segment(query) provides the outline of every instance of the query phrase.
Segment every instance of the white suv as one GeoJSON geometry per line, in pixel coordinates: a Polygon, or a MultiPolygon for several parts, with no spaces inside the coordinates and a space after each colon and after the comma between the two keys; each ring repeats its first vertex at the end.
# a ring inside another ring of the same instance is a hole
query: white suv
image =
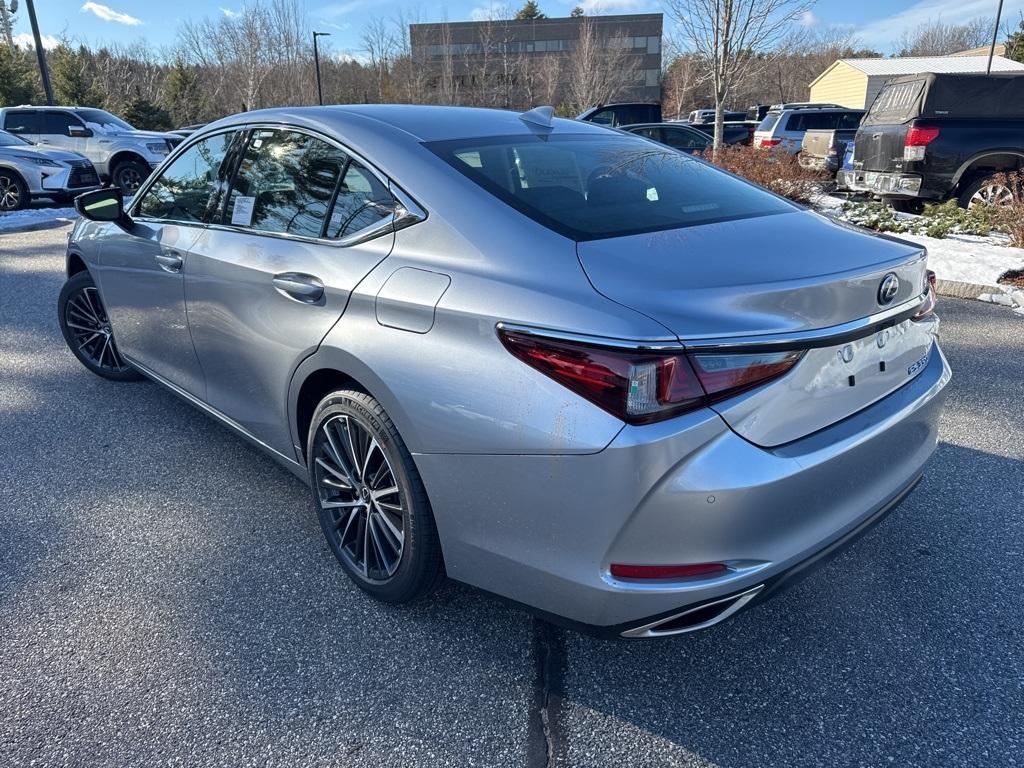
{"type": "Polygon", "coordinates": [[[134,193],[151,172],[168,154],[172,148],[182,141],[182,137],[174,134],[139,130],[104,110],[92,108],[70,107],[23,106],[0,109],[0,128],[41,146],[67,150],[81,154],[89,159],[102,179],[111,181],[129,195],[134,193]]]}

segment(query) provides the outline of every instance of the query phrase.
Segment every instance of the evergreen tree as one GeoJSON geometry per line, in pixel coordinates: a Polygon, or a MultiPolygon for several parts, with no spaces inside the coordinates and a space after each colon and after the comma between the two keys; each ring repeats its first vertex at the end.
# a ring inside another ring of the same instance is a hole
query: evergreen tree
{"type": "Polygon", "coordinates": [[[127,105],[123,116],[126,122],[141,130],[167,131],[173,127],[171,115],[163,108],[145,99],[134,99],[127,105]]]}
{"type": "Polygon", "coordinates": [[[179,127],[194,124],[201,121],[206,105],[202,82],[196,68],[187,64],[181,57],[177,57],[171,66],[165,82],[163,104],[170,114],[175,125],[179,127]]]}
{"type": "Polygon", "coordinates": [[[74,49],[64,40],[48,54],[51,83],[56,104],[75,106],[102,107],[104,100],[103,96],[96,87],[89,66],[89,53],[84,46],[74,49]]]}
{"type": "Polygon", "coordinates": [[[584,9],[580,6],[575,6],[572,10],[570,14],[571,17],[576,18],[581,17],[585,15],[584,9]]]}
{"type": "Polygon", "coordinates": [[[543,19],[547,17],[540,9],[538,3],[534,0],[527,0],[514,17],[517,20],[526,20],[543,19]]]}
{"type": "Polygon", "coordinates": [[[0,106],[16,106],[41,101],[39,79],[29,53],[0,43],[0,106]]]}
{"type": "Polygon", "coordinates": [[[1024,14],[1022,14],[1018,29],[1008,36],[1006,42],[1006,57],[1018,62],[1024,63],[1024,14]]]}

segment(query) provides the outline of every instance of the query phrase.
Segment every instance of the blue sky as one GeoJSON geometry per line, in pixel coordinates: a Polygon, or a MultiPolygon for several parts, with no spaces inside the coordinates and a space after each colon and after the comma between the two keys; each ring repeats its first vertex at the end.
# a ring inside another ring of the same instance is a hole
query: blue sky
{"type": "MultiPolygon", "coordinates": [[[[114,41],[126,42],[142,39],[157,47],[172,44],[178,27],[183,20],[216,16],[237,11],[243,0],[175,0],[169,3],[140,0],[35,0],[42,34],[52,39],[64,34],[93,44],[114,41]]],[[[961,22],[981,15],[994,15],[998,0],[820,0],[804,21],[808,25],[841,26],[853,29],[864,44],[888,54],[902,32],[927,20],[939,18],[948,23],[961,22]]],[[[505,4],[499,0],[453,0],[444,4],[425,4],[400,0],[329,0],[323,3],[307,3],[307,10],[315,28],[332,33],[331,46],[336,53],[360,54],[360,28],[372,16],[391,17],[403,11],[423,21],[460,20],[486,15],[490,2],[497,8],[522,4],[514,0],[505,4]]],[[[663,10],[659,0],[582,0],[579,4],[600,13],[647,12],[663,10]]],[[[549,16],[566,15],[576,2],[572,0],[538,0],[542,9],[549,16]]],[[[1015,23],[1024,8],[1024,0],[1005,0],[1003,17],[1015,23]]],[[[15,31],[27,36],[30,30],[23,8],[15,31]]]]}

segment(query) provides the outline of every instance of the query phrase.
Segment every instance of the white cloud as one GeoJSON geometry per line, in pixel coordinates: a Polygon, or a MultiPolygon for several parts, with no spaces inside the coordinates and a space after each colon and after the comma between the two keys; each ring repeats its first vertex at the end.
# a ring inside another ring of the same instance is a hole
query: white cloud
{"type": "MultiPolygon", "coordinates": [[[[13,35],[13,42],[17,47],[29,49],[34,49],[34,39],[31,33],[20,33],[13,35]]],[[[44,49],[47,50],[58,47],[60,41],[56,37],[49,35],[41,35],[41,41],[44,49]]]]}
{"type": "Polygon", "coordinates": [[[503,19],[509,12],[508,7],[497,3],[492,3],[487,5],[474,7],[469,14],[470,19],[476,22],[503,19]]]}
{"type": "Polygon", "coordinates": [[[648,0],[581,0],[572,4],[574,8],[577,5],[583,8],[586,13],[590,15],[597,15],[611,11],[633,11],[645,9],[649,6],[648,0]]]}
{"type": "Polygon", "coordinates": [[[218,8],[224,15],[229,18],[234,18],[238,16],[239,12],[223,7],[218,8]]]}
{"type": "Polygon", "coordinates": [[[803,26],[808,28],[817,26],[820,20],[818,18],[809,8],[801,14],[799,18],[799,23],[803,26]]]}
{"type": "MultiPolygon", "coordinates": [[[[911,31],[922,24],[939,20],[947,24],[960,24],[980,17],[994,19],[996,4],[993,0],[918,0],[909,7],[899,12],[877,20],[857,30],[856,34],[865,44],[880,49],[890,46],[905,32],[911,31]]],[[[1002,18],[1012,22],[1024,8],[1024,0],[1005,0],[1002,18]]]]}
{"type": "Polygon", "coordinates": [[[317,15],[324,18],[335,18],[346,15],[356,10],[365,5],[365,0],[348,0],[346,1],[327,5],[317,9],[317,15]]]}
{"type": "Polygon", "coordinates": [[[110,21],[130,26],[138,26],[143,24],[142,20],[124,13],[116,11],[105,5],[90,0],[81,6],[80,12],[88,12],[93,14],[104,21],[110,21]]]}

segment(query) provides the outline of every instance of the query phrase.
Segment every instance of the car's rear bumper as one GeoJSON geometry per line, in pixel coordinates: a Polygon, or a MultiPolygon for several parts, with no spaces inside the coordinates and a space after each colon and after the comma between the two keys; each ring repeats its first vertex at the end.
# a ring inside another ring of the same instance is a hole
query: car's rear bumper
{"type": "Polygon", "coordinates": [[[918,174],[897,173],[842,169],[837,172],[837,183],[840,189],[872,194],[882,197],[915,198],[929,198],[933,197],[923,185],[923,177],[918,174]]]}
{"type": "Polygon", "coordinates": [[[936,343],[926,368],[902,388],[845,420],[792,443],[770,449],[757,447],[737,435],[712,411],[693,413],[661,424],[625,428],[605,450],[597,454],[565,456],[495,456],[419,454],[415,457],[434,509],[449,575],[557,618],[602,632],[626,635],[664,617],[756,590],[750,605],[771,592],[787,575],[847,539],[900,498],[920,475],[937,442],[938,419],[950,370],[936,343]],[[680,564],[726,562],[732,567],[725,576],[670,582],[633,582],[612,578],[609,564],[680,564]]]}

